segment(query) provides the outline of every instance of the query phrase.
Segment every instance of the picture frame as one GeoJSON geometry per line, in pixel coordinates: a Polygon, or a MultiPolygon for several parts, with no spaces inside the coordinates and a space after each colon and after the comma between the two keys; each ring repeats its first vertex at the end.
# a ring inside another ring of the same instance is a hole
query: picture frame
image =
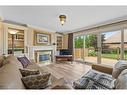
{"type": "Polygon", "coordinates": [[[50,45],[51,43],[51,34],[40,32],[35,32],[34,35],[34,45],[50,45]]]}

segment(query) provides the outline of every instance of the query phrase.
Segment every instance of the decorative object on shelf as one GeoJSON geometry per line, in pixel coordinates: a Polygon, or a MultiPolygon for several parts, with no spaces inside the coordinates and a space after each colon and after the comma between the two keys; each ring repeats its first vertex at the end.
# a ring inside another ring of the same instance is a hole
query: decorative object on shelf
{"type": "Polygon", "coordinates": [[[12,53],[14,56],[14,42],[15,34],[19,32],[16,30],[9,29],[8,31],[12,36],[12,53]]]}
{"type": "Polygon", "coordinates": [[[36,32],[35,30],[34,36],[35,40],[34,38],[34,45],[50,45],[51,43],[51,34],[40,32],[36,32]]]}
{"type": "Polygon", "coordinates": [[[66,21],[66,15],[61,15],[59,16],[61,24],[63,26],[66,21]]]}
{"type": "Polygon", "coordinates": [[[54,45],[56,45],[56,43],[51,44],[54,45]]]}

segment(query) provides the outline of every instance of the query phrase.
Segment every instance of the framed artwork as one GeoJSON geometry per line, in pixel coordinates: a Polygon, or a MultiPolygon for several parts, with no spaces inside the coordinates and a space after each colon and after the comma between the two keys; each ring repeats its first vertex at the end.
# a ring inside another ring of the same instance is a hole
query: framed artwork
{"type": "Polygon", "coordinates": [[[35,32],[34,36],[35,40],[34,41],[34,45],[50,45],[51,34],[44,33],[40,32],[35,32]]]}

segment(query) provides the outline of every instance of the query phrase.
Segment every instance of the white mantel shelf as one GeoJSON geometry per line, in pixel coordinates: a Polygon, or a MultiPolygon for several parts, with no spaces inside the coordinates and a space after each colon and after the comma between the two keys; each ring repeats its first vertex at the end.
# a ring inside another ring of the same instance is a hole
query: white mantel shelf
{"type": "MultiPolygon", "coordinates": [[[[45,50],[51,50],[53,55],[53,57],[55,56],[55,46],[53,45],[49,45],[47,46],[28,46],[29,59],[34,60],[35,60],[35,51],[42,50],[42,51],[45,50]]],[[[53,58],[53,59],[54,62],[54,58],[53,58]]]]}

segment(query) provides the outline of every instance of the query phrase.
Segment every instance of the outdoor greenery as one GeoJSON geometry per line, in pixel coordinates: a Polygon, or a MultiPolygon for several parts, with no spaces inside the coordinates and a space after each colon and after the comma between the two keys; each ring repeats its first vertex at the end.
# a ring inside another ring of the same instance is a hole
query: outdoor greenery
{"type": "Polygon", "coordinates": [[[89,56],[97,56],[97,52],[94,50],[89,50],[88,55],[89,56]]]}
{"type": "MultiPolygon", "coordinates": [[[[97,49],[97,35],[91,34],[92,35],[80,36],[75,38],[75,48],[83,48],[83,44],[85,48],[92,48],[97,49]]],[[[104,34],[100,37],[103,37],[101,38],[103,43],[104,40],[105,42],[105,35],[104,34]]]]}
{"type": "Polygon", "coordinates": [[[87,37],[86,35],[85,42],[85,48],[92,48],[96,49],[97,47],[97,36],[95,35],[88,35],[87,37]]]}
{"type": "Polygon", "coordinates": [[[102,58],[106,58],[113,59],[119,59],[118,55],[115,53],[106,53],[108,54],[104,53],[106,54],[102,54],[102,58]]]}
{"type": "MultiPolygon", "coordinates": [[[[91,35],[76,37],[75,40],[75,48],[79,49],[83,48],[87,48],[88,50],[88,56],[97,56],[97,36],[92,34],[91,35]]],[[[107,48],[107,50],[102,52],[102,58],[117,59],[119,59],[119,56],[117,54],[117,50],[113,49],[115,50],[108,50],[107,48]]],[[[102,43],[105,41],[105,36],[103,33],[101,36],[102,43]]],[[[127,51],[125,51],[125,59],[127,59],[127,51]]],[[[102,44],[102,49],[103,47],[105,50],[105,44],[102,44]]]]}
{"type": "Polygon", "coordinates": [[[81,37],[76,37],[75,40],[75,48],[83,48],[83,45],[84,41],[83,36],[79,36],[81,37]]]}
{"type": "MultiPolygon", "coordinates": [[[[106,54],[102,54],[102,58],[114,59],[118,59],[119,61],[120,57],[115,53],[106,53],[108,54],[104,53],[106,54]]],[[[127,60],[127,53],[125,51],[124,55],[124,59],[127,60]]]]}
{"type": "Polygon", "coordinates": [[[85,37],[82,36],[75,38],[75,48],[83,48],[83,44],[85,48],[93,48],[91,47],[96,48],[97,48],[97,36],[92,34],[91,35],[83,36],[85,37]],[[85,43],[85,44],[84,45],[84,43],[85,43]]]}

